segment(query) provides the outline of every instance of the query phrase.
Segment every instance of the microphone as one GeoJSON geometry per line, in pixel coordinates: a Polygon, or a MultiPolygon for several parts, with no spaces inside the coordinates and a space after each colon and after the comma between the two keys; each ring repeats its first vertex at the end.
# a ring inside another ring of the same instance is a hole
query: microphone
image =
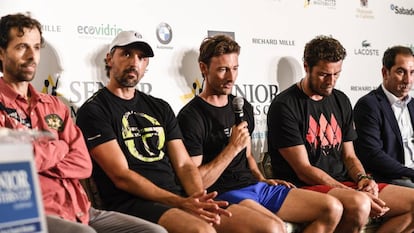
{"type": "Polygon", "coordinates": [[[232,103],[233,107],[233,108],[235,115],[235,124],[237,125],[241,123],[244,119],[244,114],[243,109],[244,101],[243,97],[237,96],[233,99],[232,103]]]}

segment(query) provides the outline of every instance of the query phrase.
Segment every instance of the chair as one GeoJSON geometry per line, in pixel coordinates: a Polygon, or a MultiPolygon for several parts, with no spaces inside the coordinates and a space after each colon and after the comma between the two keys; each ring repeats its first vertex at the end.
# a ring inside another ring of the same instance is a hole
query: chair
{"type": "Polygon", "coordinates": [[[93,207],[96,209],[103,209],[103,202],[101,198],[100,197],[98,189],[94,180],[92,177],[86,179],[80,180],[81,184],[86,192],[87,195],[91,203],[92,207],[93,207]]]}

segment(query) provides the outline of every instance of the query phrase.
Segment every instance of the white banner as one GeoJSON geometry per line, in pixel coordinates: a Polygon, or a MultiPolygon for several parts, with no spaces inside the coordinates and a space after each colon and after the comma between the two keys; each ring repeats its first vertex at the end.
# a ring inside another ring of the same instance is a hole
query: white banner
{"type": "Polygon", "coordinates": [[[359,97],[378,86],[382,79],[380,71],[382,54],[387,47],[398,44],[413,47],[414,35],[412,28],[414,21],[414,1],[400,0],[389,1],[347,0],[213,0],[205,1],[177,0],[173,1],[163,0],[121,0],[109,2],[93,0],[83,1],[25,0],[0,0],[0,15],[21,12],[28,12],[42,23],[46,45],[41,54],[41,62],[35,82],[38,89],[48,93],[60,95],[71,109],[74,117],[78,108],[94,91],[106,84],[106,79],[103,60],[110,42],[120,30],[135,30],[140,32],[150,41],[156,56],[150,59],[150,64],[144,78],[138,86],[140,90],[168,101],[176,112],[201,89],[202,78],[197,63],[198,47],[205,36],[215,33],[230,33],[241,46],[239,76],[234,92],[247,98],[254,105],[256,121],[256,129],[253,135],[255,156],[267,150],[266,133],[266,115],[270,102],[275,95],[303,77],[302,55],[305,43],[317,35],[331,35],[341,41],[348,53],[337,87],[346,93],[354,104],[359,97]]]}

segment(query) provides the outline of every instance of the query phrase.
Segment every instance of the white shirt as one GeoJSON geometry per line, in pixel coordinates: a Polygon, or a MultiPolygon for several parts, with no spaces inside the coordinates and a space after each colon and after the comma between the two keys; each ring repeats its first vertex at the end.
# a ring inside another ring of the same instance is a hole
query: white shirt
{"type": "Polygon", "coordinates": [[[411,96],[408,95],[404,100],[401,100],[395,96],[390,92],[382,85],[381,86],[384,92],[391,105],[392,109],[397,120],[398,124],[400,130],[404,148],[404,154],[405,166],[412,168],[414,168],[414,133],[409,111],[407,105],[411,100],[411,96]]]}

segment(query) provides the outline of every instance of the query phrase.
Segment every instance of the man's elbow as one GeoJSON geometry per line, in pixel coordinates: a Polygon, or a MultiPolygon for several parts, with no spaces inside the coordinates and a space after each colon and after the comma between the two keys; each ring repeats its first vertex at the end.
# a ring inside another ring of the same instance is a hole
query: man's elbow
{"type": "Polygon", "coordinates": [[[131,177],[126,172],[118,171],[120,172],[110,173],[112,174],[107,174],[111,180],[114,184],[116,188],[123,190],[129,189],[128,188],[130,182],[129,181],[131,177]]]}

